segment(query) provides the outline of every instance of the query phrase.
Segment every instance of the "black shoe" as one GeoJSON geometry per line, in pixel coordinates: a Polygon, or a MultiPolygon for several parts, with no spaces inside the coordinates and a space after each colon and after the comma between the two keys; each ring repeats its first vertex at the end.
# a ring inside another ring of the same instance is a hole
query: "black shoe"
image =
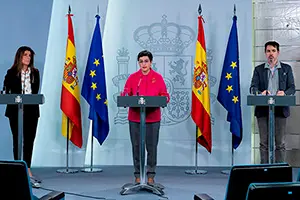
{"type": "Polygon", "coordinates": [[[42,180],[39,178],[34,176],[30,177],[34,180],[36,181],[34,182],[41,183],[42,183],[42,180]]]}
{"type": "Polygon", "coordinates": [[[40,188],[41,187],[39,183],[35,181],[32,177],[30,177],[30,181],[32,188],[40,188]]]}

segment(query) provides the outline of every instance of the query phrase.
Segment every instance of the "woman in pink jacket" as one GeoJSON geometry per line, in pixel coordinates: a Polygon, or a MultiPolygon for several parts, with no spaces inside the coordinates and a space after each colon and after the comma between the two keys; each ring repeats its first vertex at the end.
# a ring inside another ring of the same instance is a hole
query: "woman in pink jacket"
{"type": "MultiPolygon", "coordinates": [[[[146,50],[144,50],[138,54],[137,58],[140,68],[137,72],[131,74],[126,82],[122,95],[126,95],[133,96],[131,95],[152,96],[166,96],[169,103],[170,96],[167,91],[166,85],[162,76],[158,73],[151,69],[153,57],[152,53],[146,50]]],[[[147,170],[148,184],[153,184],[154,182],[155,171],[157,163],[157,148],[159,136],[159,132],[161,117],[161,112],[160,108],[147,108],[146,117],[146,133],[145,138],[147,154],[147,170]]],[[[140,157],[139,153],[140,145],[140,114],[139,109],[135,108],[129,108],[128,119],[129,120],[130,136],[132,145],[133,161],[135,170],[134,174],[136,183],[140,183],[140,157]]]]}

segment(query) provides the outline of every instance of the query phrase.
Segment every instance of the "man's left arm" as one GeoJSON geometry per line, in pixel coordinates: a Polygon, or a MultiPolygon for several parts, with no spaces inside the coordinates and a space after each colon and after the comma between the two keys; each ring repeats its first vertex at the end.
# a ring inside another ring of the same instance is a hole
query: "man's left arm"
{"type": "Polygon", "coordinates": [[[295,86],[293,72],[291,66],[288,66],[287,75],[287,86],[285,92],[284,90],[285,95],[294,95],[295,93],[295,86]]]}

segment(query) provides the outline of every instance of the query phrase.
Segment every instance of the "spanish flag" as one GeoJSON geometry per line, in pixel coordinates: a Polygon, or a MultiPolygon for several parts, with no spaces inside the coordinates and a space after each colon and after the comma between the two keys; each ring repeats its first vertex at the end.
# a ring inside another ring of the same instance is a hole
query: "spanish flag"
{"type": "Polygon", "coordinates": [[[203,19],[201,15],[198,18],[198,40],[197,38],[195,57],[193,82],[192,91],[192,108],[191,115],[193,120],[196,124],[197,128],[197,142],[207,149],[207,151],[211,153],[212,142],[211,139],[211,129],[210,106],[210,96],[208,75],[208,70],[206,56],[205,35],[204,37],[203,19]]]}
{"type": "Polygon", "coordinates": [[[80,93],[78,77],[77,72],[78,72],[76,62],[76,50],[75,45],[73,28],[71,16],[74,16],[70,13],[67,15],[68,19],[68,35],[66,51],[66,56],[64,68],[62,85],[61,100],[61,104],[60,106],[63,113],[62,116],[62,135],[67,138],[67,131],[69,131],[69,138],[73,144],[81,148],[82,146],[82,131],[81,120],[80,97],[80,93]],[[68,121],[69,123],[69,127],[67,127],[68,121]]]}

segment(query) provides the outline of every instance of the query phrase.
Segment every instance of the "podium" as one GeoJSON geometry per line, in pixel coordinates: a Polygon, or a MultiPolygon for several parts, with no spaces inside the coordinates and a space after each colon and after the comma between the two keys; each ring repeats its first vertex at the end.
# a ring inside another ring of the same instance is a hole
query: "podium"
{"type": "Polygon", "coordinates": [[[119,194],[124,195],[134,191],[138,191],[143,189],[151,191],[156,194],[160,195],[164,195],[163,191],[164,187],[160,184],[155,183],[153,184],[147,184],[145,179],[146,175],[145,168],[145,143],[146,121],[146,107],[167,107],[167,98],[164,96],[117,96],[117,107],[131,107],[140,108],[140,179],[140,183],[134,184],[129,183],[124,185],[119,194]]]}
{"type": "Polygon", "coordinates": [[[0,94],[0,104],[13,104],[18,106],[18,156],[17,160],[23,160],[23,111],[24,105],[30,105],[43,104],[45,100],[44,101],[44,96],[41,94],[0,94]]]}
{"type": "Polygon", "coordinates": [[[260,95],[248,95],[247,98],[247,105],[254,106],[268,106],[269,108],[269,125],[268,123],[269,131],[269,146],[268,151],[269,149],[269,164],[273,164],[274,163],[274,159],[275,151],[274,147],[275,123],[274,125],[275,118],[274,114],[275,108],[275,106],[295,106],[296,104],[296,98],[294,95],[280,96],[260,95]]]}

